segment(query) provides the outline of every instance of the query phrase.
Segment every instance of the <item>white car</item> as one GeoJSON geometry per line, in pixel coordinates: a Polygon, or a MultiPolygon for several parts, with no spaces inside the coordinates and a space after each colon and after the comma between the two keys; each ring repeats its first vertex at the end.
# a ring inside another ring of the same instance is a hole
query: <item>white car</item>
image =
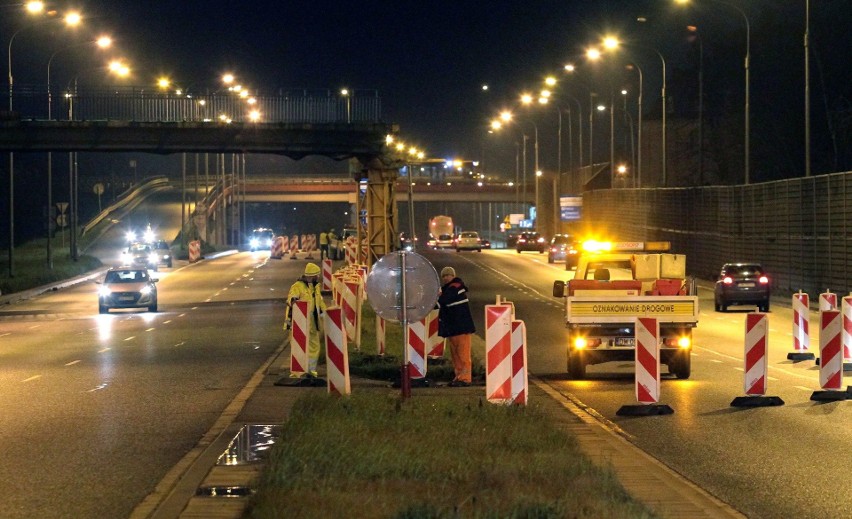
{"type": "Polygon", "coordinates": [[[464,250],[468,250],[481,252],[482,248],[481,239],[477,231],[465,231],[460,233],[456,239],[454,240],[456,253],[464,250]]]}
{"type": "Polygon", "coordinates": [[[103,281],[99,283],[98,297],[99,313],[103,314],[114,308],[133,308],[146,307],[149,312],[156,312],[158,308],[158,298],[156,280],[150,276],[147,268],[127,267],[113,267],[108,270],[103,281]]]}

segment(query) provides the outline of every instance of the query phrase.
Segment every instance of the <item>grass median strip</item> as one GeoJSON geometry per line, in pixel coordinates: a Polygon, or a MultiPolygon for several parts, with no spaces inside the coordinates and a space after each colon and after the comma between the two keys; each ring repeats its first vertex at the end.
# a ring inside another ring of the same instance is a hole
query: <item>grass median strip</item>
{"type": "Polygon", "coordinates": [[[628,496],[611,472],[598,468],[580,454],[575,439],[557,428],[534,404],[528,407],[492,405],[475,395],[400,400],[394,392],[367,390],[339,399],[320,393],[307,393],[297,402],[268,461],[247,515],[257,518],[294,517],[376,517],[413,518],[470,517],[520,518],[579,517],[654,517],[651,512],[628,496]]]}

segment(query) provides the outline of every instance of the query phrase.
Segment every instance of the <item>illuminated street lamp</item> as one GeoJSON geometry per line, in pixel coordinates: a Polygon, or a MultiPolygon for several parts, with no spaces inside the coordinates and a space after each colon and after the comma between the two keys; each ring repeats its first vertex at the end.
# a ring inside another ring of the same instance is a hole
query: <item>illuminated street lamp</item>
{"type": "MultiPolygon", "coordinates": [[[[14,264],[14,153],[9,152],[9,226],[8,261],[9,265],[8,270],[10,278],[14,277],[15,273],[14,264]]],[[[25,29],[35,24],[31,24],[23,27],[14,32],[10,38],[8,45],[8,78],[9,100],[9,111],[13,112],[13,88],[12,45],[16,36],[25,29]]],[[[43,2],[37,1],[31,1],[24,4],[26,11],[32,15],[37,15],[44,12],[45,6],[43,2]]],[[[82,17],[77,13],[69,13],[65,18],[66,25],[71,26],[77,26],[80,22],[82,17]]],[[[56,14],[51,12],[46,14],[56,14]]],[[[49,19],[41,22],[50,21],[49,19]]]]}
{"type": "Polygon", "coordinates": [[[342,88],[340,91],[340,95],[345,99],[346,105],[346,120],[347,124],[351,123],[351,100],[350,91],[346,88],[342,88]]]}
{"type": "MultiPolygon", "coordinates": [[[[655,48],[641,45],[630,44],[630,46],[647,49],[653,51],[660,58],[662,67],[662,90],[661,88],[662,118],[662,184],[665,188],[667,184],[667,111],[666,82],[666,61],[663,55],[655,48]]],[[[640,119],[639,128],[639,164],[641,169],[641,151],[642,147],[641,136],[641,125],[642,109],[641,111],[642,85],[643,82],[641,69],[634,63],[640,75],[640,104],[639,115],[640,119]]],[[[603,40],[606,48],[614,50],[618,48],[622,43],[616,37],[608,37],[603,40]]],[[[640,182],[641,178],[637,172],[637,176],[640,182]]]]}

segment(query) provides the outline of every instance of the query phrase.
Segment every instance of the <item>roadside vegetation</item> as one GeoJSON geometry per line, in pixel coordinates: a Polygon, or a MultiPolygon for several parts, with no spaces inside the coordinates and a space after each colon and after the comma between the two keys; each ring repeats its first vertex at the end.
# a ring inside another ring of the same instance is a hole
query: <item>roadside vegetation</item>
{"type": "Polygon", "coordinates": [[[3,295],[29,289],[79,276],[102,266],[101,262],[96,258],[84,254],[80,254],[77,261],[71,260],[68,239],[66,235],[64,245],[59,235],[51,242],[52,252],[53,268],[49,270],[47,262],[47,239],[36,240],[14,247],[14,277],[9,278],[9,260],[8,249],[0,250],[1,257],[0,262],[0,291],[3,295]]]}
{"type": "MultiPolygon", "coordinates": [[[[286,517],[381,517],[405,519],[472,518],[580,518],[618,517],[650,518],[656,515],[626,493],[611,471],[595,465],[580,452],[574,437],[561,429],[533,402],[528,407],[487,404],[482,393],[446,388],[446,398],[433,392],[401,400],[398,390],[378,388],[355,390],[351,396],[340,398],[311,390],[298,400],[271,453],[245,516],[260,519],[286,517]]],[[[350,374],[389,382],[399,380],[403,332],[399,324],[387,323],[385,356],[377,356],[375,340],[375,314],[365,305],[361,351],[350,348],[350,374]]],[[[448,350],[445,359],[429,362],[427,377],[433,381],[450,381],[454,376],[448,350]]],[[[473,341],[474,381],[484,381],[484,342],[477,337],[473,341]]]]}
{"type": "Polygon", "coordinates": [[[494,518],[547,518],[654,517],[653,513],[632,499],[624,490],[611,472],[594,465],[579,452],[575,439],[557,428],[536,406],[508,407],[484,403],[481,398],[412,398],[402,401],[390,393],[364,391],[345,398],[334,398],[318,392],[307,393],[296,404],[267,463],[247,516],[255,518],[310,517],[349,517],[430,518],[471,517],[494,518]]]}

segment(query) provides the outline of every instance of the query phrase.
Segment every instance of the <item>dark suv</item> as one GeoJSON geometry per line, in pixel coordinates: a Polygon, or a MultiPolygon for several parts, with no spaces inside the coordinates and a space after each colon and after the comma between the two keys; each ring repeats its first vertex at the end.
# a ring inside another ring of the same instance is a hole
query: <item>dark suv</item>
{"type": "Polygon", "coordinates": [[[768,312],[770,307],[770,295],[771,291],[769,278],[761,265],[757,263],[747,262],[727,263],[722,266],[720,274],[716,279],[714,294],[715,309],[722,312],[727,311],[728,306],[735,305],[756,305],[761,312],[768,312]]]}
{"type": "Polygon", "coordinates": [[[548,263],[553,263],[556,261],[565,261],[567,271],[576,266],[579,253],[578,245],[570,234],[557,234],[551,239],[548,250],[548,263]]]}
{"type": "Polygon", "coordinates": [[[541,254],[547,249],[547,244],[545,238],[541,236],[538,232],[523,232],[517,237],[516,250],[519,254],[523,251],[536,251],[541,254]]]}

